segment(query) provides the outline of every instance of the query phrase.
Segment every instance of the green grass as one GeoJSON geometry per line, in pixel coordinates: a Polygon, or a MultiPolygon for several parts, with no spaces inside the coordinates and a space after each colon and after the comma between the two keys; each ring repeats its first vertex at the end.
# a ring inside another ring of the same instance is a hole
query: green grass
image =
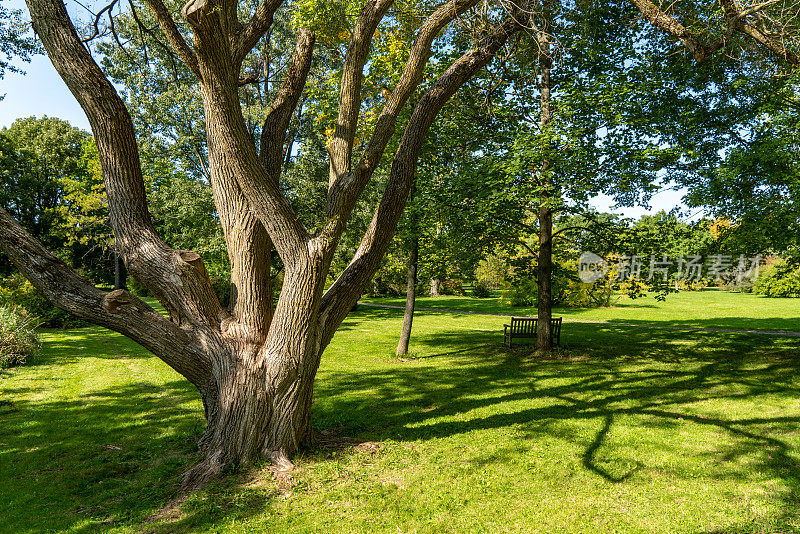
{"type": "MultiPolygon", "coordinates": [[[[675,294],[670,294],[665,302],[658,302],[651,296],[635,299],[620,295],[616,305],[608,308],[556,308],[553,313],[566,319],[652,324],[663,326],[681,326],[765,330],[787,330],[800,331],[800,299],[768,298],[753,294],[744,294],[711,289],[702,291],[685,291],[675,294]]],[[[479,299],[472,297],[444,296],[440,297],[424,297],[417,299],[417,306],[484,313],[519,316],[536,316],[536,307],[513,307],[499,302],[497,297],[479,299]]],[[[364,298],[365,302],[381,304],[405,305],[405,298],[364,298]]]]}
{"type": "MultiPolygon", "coordinates": [[[[716,332],[653,330],[611,324],[565,324],[563,338],[569,347],[551,359],[535,359],[524,349],[507,350],[501,346],[501,317],[420,312],[414,322],[414,358],[402,362],[393,356],[402,311],[362,307],[348,317],[326,354],[318,376],[313,425],[380,445],[376,448],[304,452],[291,482],[273,481],[268,470],[236,474],[166,511],[161,509],[176,495],[180,472],[197,460],[194,444],[203,427],[201,404],[190,386],[164,364],[122,337],[97,328],[44,332],[43,355],[30,366],[1,371],[0,400],[13,400],[14,408],[0,407],[0,532],[322,532],[590,532],[800,532],[800,351],[797,338],[716,332]]],[[[742,308],[704,317],[748,317],[756,300],[739,295],[742,308]]],[[[797,301],[768,301],[783,311],[797,301]]],[[[656,314],[657,324],[669,320],[656,314]]]]}

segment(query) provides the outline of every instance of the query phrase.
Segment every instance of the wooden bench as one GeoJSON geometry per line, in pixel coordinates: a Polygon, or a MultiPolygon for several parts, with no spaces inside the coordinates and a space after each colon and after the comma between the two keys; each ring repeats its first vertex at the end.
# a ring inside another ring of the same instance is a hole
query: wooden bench
{"type": "MultiPolygon", "coordinates": [[[[507,347],[511,348],[514,339],[536,339],[537,318],[520,318],[512,317],[510,325],[504,324],[504,343],[507,347]]],[[[560,346],[560,338],[562,318],[551,318],[551,339],[556,346],[560,346]]]]}

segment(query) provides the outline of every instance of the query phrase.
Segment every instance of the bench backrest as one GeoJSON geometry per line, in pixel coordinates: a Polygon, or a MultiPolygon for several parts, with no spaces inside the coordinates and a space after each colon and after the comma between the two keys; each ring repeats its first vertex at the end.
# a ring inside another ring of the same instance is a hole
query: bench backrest
{"type": "MultiPolygon", "coordinates": [[[[536,335],[537,318],[519,318],[511,317],[511,335],[536,335]]],[[[551,318],[551,328],[553,338],[558,338],[560,334],[562,318],[551,318]]]]}
{"type": "Polygon", "coordinates": [[[551,318],[551,336],[555,339],[560,339],[560,333],[562,322],[562,318],[561,317],[557,318],[551,318]]]}
{"type": "Polygon", "coordinates": [[[511,317],[511,334],[535,335],[536,329],[537,319],[533,318],[517,318],[511,317]]]}

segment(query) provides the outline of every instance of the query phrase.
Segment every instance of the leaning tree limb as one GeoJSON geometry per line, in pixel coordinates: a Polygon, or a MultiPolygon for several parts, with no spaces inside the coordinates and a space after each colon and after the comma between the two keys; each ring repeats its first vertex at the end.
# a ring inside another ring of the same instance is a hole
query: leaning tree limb
{"type": "Polygon", "coordinates": [[[19,269],[22,274],[56,306],[80,318],[123,334],[156,354],[163,354],[164,361],[202,391],[208,387],[208,378],[212,363],[205,355],[196,338],[178,325],[160,314],[139,298],[124,290],[104,292],[79,275],[49,251],[23,228],[4,210],[0,207],[0,248],[19,269]]]}

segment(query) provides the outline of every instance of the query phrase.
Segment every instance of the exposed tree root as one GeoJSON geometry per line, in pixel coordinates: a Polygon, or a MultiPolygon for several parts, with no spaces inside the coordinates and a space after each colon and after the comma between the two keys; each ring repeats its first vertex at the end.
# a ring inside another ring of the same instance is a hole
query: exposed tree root
{"type": "Polygon", "coordinates": [[[190,493],[204,488],[213,480],[221,478],[225,465],[221,460],[221,451],[210,456],[208,456],[201,462],[195,466],[184,472],[180,491],[184,494],[190,493]]]}

